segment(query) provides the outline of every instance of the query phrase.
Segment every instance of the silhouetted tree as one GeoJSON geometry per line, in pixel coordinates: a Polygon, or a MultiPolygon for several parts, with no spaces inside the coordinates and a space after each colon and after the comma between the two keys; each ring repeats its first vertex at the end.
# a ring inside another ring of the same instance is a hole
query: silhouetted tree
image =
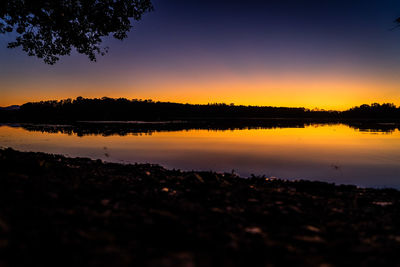
{"type": "Polygon", "coordinates": [[[80,53],[88,56],[90,60],[95,61],[98,54],[103,55],[107,52],[107,48],[100,47],[103,37],[111,35],[115,38],[121,40],[127,37],[127,33],[132,28],[131,20],[139,21],[144,13],[152,10],[151,0],[36,0],[0,0],[0,33],[14,32],[16,36],[15,41],[8,43],[9,48],[21,47],[28,55],[42,58],[47,64],[54,64],[60,56],[69,55],[73,47],[80,53]]]}
{"type": "Polygon", "coordinates": [[[0,110],[0,122],[57,122],[96,121],[126,121],[135,120],[154,121],[177,120],[201,120],[216,119],[273,118],[284,118],[336,120],[378,120],[382,121],[387,120],[396,121],[400,121],[400,108],[392,103],[384,103],[382,104],[374,103],[370,105],[365,104],[343,111],[310,110],[303,108],[276,107],[266,106],[248,106],[220,103],[206,104],[208,105],[185,104],[166,102],[160,102],[149,99],[145,100],[130,100],[123,98],[116,99],[105,97],[98,99],[93,99],[78,97],[75,100],[67,99],[58,101],[54,100],[37,102],[30,102],[23,105],[18,109],[12,110],[0,110]]]}
{"type": "Polygon", "coordinates": [[[374,103],[370,105],[364,104],[360,106],[351,108],[351,109],[342,112],[341,116],[344,118],[353,118],[374,119],[400,119],[400,107],[396,107],[393,103],[386,103],[382,104],[374,103]]]}

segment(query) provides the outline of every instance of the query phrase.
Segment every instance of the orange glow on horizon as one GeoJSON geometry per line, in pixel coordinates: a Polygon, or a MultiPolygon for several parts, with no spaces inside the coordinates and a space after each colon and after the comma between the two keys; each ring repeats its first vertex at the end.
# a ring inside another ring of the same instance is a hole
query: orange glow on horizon
{"type": "Polygon", "coordinates": [[[142,99],[151,99],[155,101],[163,101],[196,104],[219,103],[242,105],[275,106],[317,108],[332,110],[343,110],[363,104],[370,104],[374,102],[400,104],[400,92],[398,88],[400,82],[365,77],[359,78],[340,76],[331,77],[322,75],[315,77],[292,74],[268,76],[258,75],[239,76],[226,73],[222,75],[213,75],[208,77],[192,75],[188,77],[183,77],[171,75],[160,76],[155,79],[145,76],[140,79],[128,78],[107,80],[94,80],[84,83],[72,80],[60,84],[57,80],[49,81],[44,85],[40,82],[28,81],[15,86],[15,93],[6,93],[0,92],[0,106],[4,106],[44,100],[58,100],[80,96],[90,98],[100,98],[104,96],[115,98],[142,99]]]}

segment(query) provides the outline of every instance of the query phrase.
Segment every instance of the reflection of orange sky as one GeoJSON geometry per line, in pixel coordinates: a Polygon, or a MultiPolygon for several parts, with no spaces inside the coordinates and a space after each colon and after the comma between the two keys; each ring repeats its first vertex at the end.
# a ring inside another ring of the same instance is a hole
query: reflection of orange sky
{"type": "MultiPolygon", "coordinates": [[[[396,130],[390,133],[369,133],[356,130],[346,125],[340,124],[314,124],[303,128],[284,128],[237,130],[198,130],[154,132],[150,134],[129,134],[125,136],[115,135],[108,136],[94,135],[79,136],[75,134],[51,133],[36,131],[29,131],[19,127],[0,126],[0,137],[8,138],[29,144],[46,146],[48,142],[69,147],[112,147],[120,149],[129,149],[129,146],[142,146],[155,149],[176,149],[193,148],[201,150],[219,149],[225,151],[238,148],[259,150],[263,153],[267,153],[262,147],[276,148],[281,146],[292,152],[306,153],[302,148],[312,149],[320,153],[324,150],[347,152],[358,150],[378,150],[397,151],[400,144],[400,131],[396,130]]],[[[0,145],[7,146],[7,141],[0,145]]],[[[282,150],[273,150],[277,153],[282,150]]]]}
{"type": "MultiPolygon", "coordinates": [[[[168,161],[177,157],[193,153],[197,155],[204,153],[211,155],[224,155],[228,157],[235,155],[249,155],[259,158],[269,157],[286,161],[300,161],[306,159],[311,162],[324,162],[325,166],[337,161],[355,164],[360,162],[374,164],[385,162],[389,164],[395,164],[399,161],[400,132],[397,130],[390,134],[375,134],[359,132],[345,125],[314,125],[304,128],[282,128],[272,129],[221,131],[198,130],[167,132],[156,132],[150,135],[144,135],[110,136],[92,135],[79,137],[75,134],[71,135],[56,133],[29,132],[20,128],[0,127],[0,146],[5,147],[9,146],[15,149],[25,151],[40,151],[57,154],[62,153],[71,156],[81,156],[116,161],[126,158],[136,161],[143,162],[163,163],[168,165],[168,161]],[[107,158],[103,155],[110,152],[111,158],[107,158]]],[[[204,158],[206,162],[210,159],[204,158]]],[[[221,158],[219,162],[225,160],[221,158]]]]}
{"type": "Polygon", "coordinates": [[[71,79],[60,82],[58,79],[42,81],[36,80],[21,81],[7,85],[15,90],[0,92],[0,106],[5,106],[13,104],[20,104],[31,101],[82,97],[119,97],[143,99],[152,99],[156,101],[164,101],[199,104],[216,103],[232,103],[243,105],[279,106],[334,109],[341,110],[362,104],[369,104],[373,102],[389,102],[399,105],[400,94],[399,81],[388,80],[365,77],[350,78],[345,76],[330,77],[320,76],[316,77],[300,75],[234,75],[230,74],[216,75],[197,75],[193,72],[188,76],[182,77],[177,74],[158,76],[153,78],[149,75],[144,75],[138,78],[130,78],[126,74],[109,79],[90,79],[83,81],[71,79]]]}

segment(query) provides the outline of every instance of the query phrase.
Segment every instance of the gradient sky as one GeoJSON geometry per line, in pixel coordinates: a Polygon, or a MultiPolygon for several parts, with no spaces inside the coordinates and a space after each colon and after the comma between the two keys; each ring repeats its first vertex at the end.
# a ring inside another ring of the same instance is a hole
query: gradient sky
{"type": "Polygon", "coordinates": [[[45,65],[40,59],[26,56],[20,49],[7,49],[6,45],[11,36],[0,35],[0,107],[30,101],[82,97],[120,97],[191,103],[211,103],[220,102],[251,105],[284,106],[301,106],[309,108],[342,109],[365,103],[380,102],[389,102],[400,105],[400,30],[390,30],[394,25],[393,21],[400,16],[400,1],[396,0],[272,0],[153,0],[155,11],[145,15],[142,21],[135,24],[127,40],[121,41],[106,39],[104,45],[110,47],[109,53],[95,63],[91,62],[83,55],[74,54],[69,57],[64,57],[54,66],[45,65]]]}

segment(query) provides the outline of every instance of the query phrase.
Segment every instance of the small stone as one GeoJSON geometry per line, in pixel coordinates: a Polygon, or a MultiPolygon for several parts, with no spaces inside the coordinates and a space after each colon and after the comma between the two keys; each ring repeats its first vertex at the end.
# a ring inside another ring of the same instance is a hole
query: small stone
{"type": "Polygon", "coordinates": [[[204,180],[199,174],[195,173],[194,174],[195,177],[199,182],[204,183],[204,180]]]}
{"type": "Polygon", "coordinates": [[[222,209],[215,207],[211,209],[213,212],[220,213],[224,213],[224,211],[222,209]]]}
{"type": "Polygon", "coordinates": [[[248,233],[255,234],[261,234],[263,233],[261,228],[257,227],[248,227],[246,229],[245,227],[245,231],[248,233]]]}
{"type": "Polygon", "coordinates": [[[318,228],[310,225],[307,225],[305,228],[310,231],[313,232],[318,233],[322,231],[318,228]]]}

